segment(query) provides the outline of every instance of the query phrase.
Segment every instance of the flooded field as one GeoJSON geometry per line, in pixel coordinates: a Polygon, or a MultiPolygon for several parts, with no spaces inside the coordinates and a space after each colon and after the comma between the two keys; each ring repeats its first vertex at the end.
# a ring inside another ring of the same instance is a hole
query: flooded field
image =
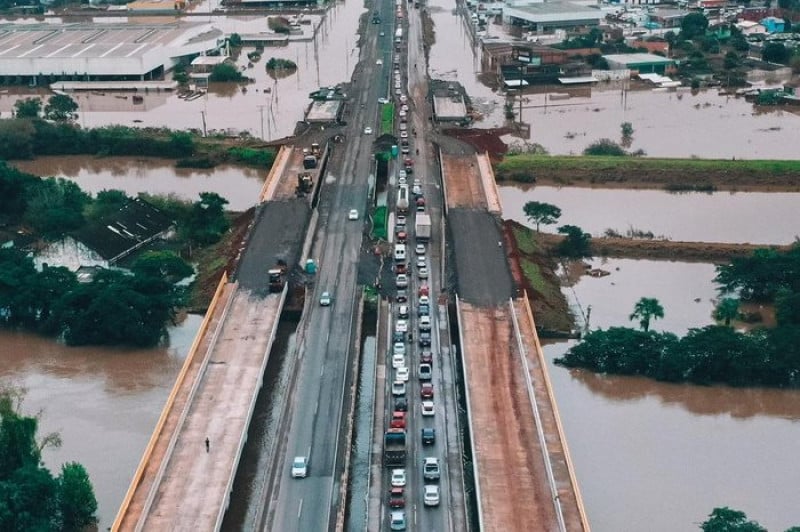
{"type": "Polygon", "coordinates": [[[33,175],[62,177],[74,180],[83,190],[94,194],[105,189],[118,189],[133,197],[142,191],[150,194],[173,195],[192,201],[198,200],[200,192],[214,192],[228,200],[227,210],[244,211],[256,204],[265,176],[265,171],[241,167],[221,166],[209,170],[176,168],[174,161],[166,159],[139,157],[115,157],[95,158],[88,156],[53,156],[38,158],[32,161],[13,161],[14,166],[33,175]]]}
{"type": "Polygon", "coordinates": [[[39,436],[54,431],[59,432],[64,443],[60,448],[44,450],[43,457],[45,464],[56,475],[64,462],[73,461],[81,462],[88,470],[98,502],[99,530],[104,530],[111,525],[181,366],[203,317],[190,315],[181,325],[170,329],[170,346],[146,350],[129,350],[92,347],[70,348],[45,338],[23,333],[0,331],[0,385],[14,385],[27,390],[22,410],[30,416],[40,411],[39,436]]]}
{"type": "MultiPolygon", "coordinates": [[[[800,391],[791,391],[679,385],[661,383],[647,379],[598,375],[580,370],[568,370],[551,364],[549,369],[590,522],[597,532],[645,530],[656,532],[695,530],[715,506],[728,506],[739,509],[771,530],[783,530],[800,522],[797,511],[796,486],[800,473],[800,463],[793,459],[800,434],[800,391]]],[[[654,329],[683,333],[690,327],[708,325],[716,296],[712,280],[715,268],[707,264],[622,260],[593,261],[593,265],[613,272],[606,278],[582,277],[573,290],[584,311],[591,305],[591,328],[636,324],[627,320],[636,300],[643,296],[657,297],[665,308],[665,318],[652,323],[654,329]]],[[[563,342],[545,346],[545,354],[549,360],[561,355],[571,344],[563,342]]]]}
{"type": "Polygon", "coordinates": [[[523,207],[529,200],[554,204],[563,210],[558,224],[540,228],[546,232],[555,232],[558,225],[570,224],[578,226],[595,236],[600,236],[609,228],[625,235],[629,229],[650,231],[656,236],[678,241],[694,241],[766,244],[790,244],[800,235],[800,193],[673,193],[656,190],[632,190],[566,187],[505,185],[499,187],[504,217],[534,228],[524,215],[523,207]]]}
{"type": "MultiPolygon", "coordinates": [[[[244,75],[254,79],[254,83],[241,86],[233,83],[211,84],[207,96],[191,101],[183,100],[168,92],[145,94],[142,103],[134,103],[130,95],[107,93],[103,95],[80,92],[70,94],[79,105],[79,123],[86,128],[115,124],[131,126],[203,130],[204,116],[207,130],[228,130],[245,131],[258,138],[275,139],[292,135],[297,122],[304,119],[304,111],[310,103],[308,94],[321,86],[328,86],[348,81],[358,61],[358,18],[365,10],[363,3],[357,0],[334,3],[324,18],[313,41],[291,42],[286,47],[267,47],[261,60],[248,68],[247,52],[254,48],[245,48],[235,64],[245,68],[244,75]],[[296,74],[274,80],[267,72],[264,65],[271,57],[290,59],[299,66],[296,74]]],[[[263,32],[267,26],[266,17],[237,17],[209,16],[208,21],[225,32],[254,32],[253,27],[260,25],[263,32]]],[[[29,91],[10,90],[5,94],[0,94],[0,114],[8,118],[16,99],[30,95],[29,91]]],[[[152,23],[152,19],[130,18],[127,23],[152,23]]],[[[41,89],[37,94],[48,94],[41,89]]]]}

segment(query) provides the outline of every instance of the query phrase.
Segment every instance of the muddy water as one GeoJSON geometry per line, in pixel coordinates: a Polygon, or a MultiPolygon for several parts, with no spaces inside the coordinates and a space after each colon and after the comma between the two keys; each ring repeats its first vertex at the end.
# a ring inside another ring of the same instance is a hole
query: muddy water
{"type": "MultiPolygon", "coordinates": [[[[689,386],[659,383],[647,379],[596,375],[580,370],[568,370],[550,365],[550,373],[590,522],[597,532],[640,531],[666,532],[695,530],[715,506],[728,506],[741,509],[770,530],[783,530],[800,522],[796,497],[800,463],[793,458],[800,435],[800,392],[792,391],[689,386]]],[[[652,328],[683,333],[690,327],[709,324],[714,299],[713,266],[707,264],[623,260],[595,261],[593,265],[613,272],[606,278],[582,277],[573,290],[584,310],[591,305],[591,327],[631,325],[628,316],[636,300],[644,295],[659,298],[665,309],[665,319],[655,321],[652,328]]],[[[546,345],[545,354],[549,360],[561,355],[570,343],[546,345]]]]}
{"type": "Polygon", "coordinates": [[[230,166],[221,166],[211,169],[195,169],[175,168],[173,160],[140,157],[136,158],[120,157],[95,158],[86,156],[55,156],[38,158],[32,161],[13,161],[14,165],[21,170],[35,175],[64,177],[75,181],[84,190],[93,194],[103,190],[112,189],[122,190],[132,197],[143,191],[152,194],[175,195],[181,198],[194,201],[198,199],[200,192],[215,192],[229,201],[227,209],[234,211],[244,211],[257,203],[265,172],[254,169],[230,166]]]}
{"type": "Polygon", "coordinates": [[[99,506],[99,530],[105,530],[112,522],[192,341],[202,318],[191,314],[181,325],[170,330],[170,346],[146,350],[128,350],[91,347],[69,348],[44,338],[27,334],[0,331],[0,385],[20,386],[27,390],[22,410],[29,415],[40,411],[39,435],[58,430],[64,443],[59,449],[47,449],[43,454],[45,465],[57,474],[62,464],[68,461],[78,461],[86,467],[93,483],[99,506]]]}
{"type": "MultiPolygon", "coordinates": [[[[562,209],[562,215],[557,225],[573,224],[596,236],[601,236],[609,227],[623,235],[631,228],[651,232],[656,236],[680,241],[745,242],[757,244],[789,244],[800,234],[800,193],[672,193],[656,190],[628,190],[541,186],[529,187],[510,185],[498,187],[505,217],[535,228],[524,215],[523,208],[527,201],[536,201],[554,204],[562,209]]],[[[548,232],[555,232],[556,225],[541,228],[548,232]]]]}

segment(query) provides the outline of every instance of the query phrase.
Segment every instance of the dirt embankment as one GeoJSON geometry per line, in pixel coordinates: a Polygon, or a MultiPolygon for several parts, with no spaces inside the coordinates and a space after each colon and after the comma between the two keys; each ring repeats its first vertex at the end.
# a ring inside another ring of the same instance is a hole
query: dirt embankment
{"type": "MultiPolygon", "coordinates": [[[[733,258],[750,256],[757,249],[768,248],[786,252],[790,249],[790,245],[764,245],[729,243],[672,241],[666,240],[646,240],[619,238],[593,237],[591,243],[591,251],[594,256],[603,256],[624,258],[727,263],[733,258]]],[[[535,236],[537,240],[548,254],[554,253],[557,246],[564,239],[562,235],[541,233],[535,236]]]]}
{"type": "Polygon", "coordinates": [[[223,272],[227,272],[229,277],[235,272],[242,248],[254,217],[255,207],[241,214],[231,220],[231,227],[229,231],[220,242],[197,253],[192,257],[185,257],[190,261],[199,265],[199,269],[195,286],[192,292],[188,306],[191,312],[205,312],[208,305],[218,285],[223,272]]]}
{"type": "Polygon", "coordinates": [[[483,153],[487,152],[493,163],[496,163],[502,160],[508,150],[508,146],[500,139],[501,135],[509,134],[513,131],[509,128],[484,129],[474,128],[449,128],[442,130],[444,134],[462,141],[474,147],[478,153],[483,153]]]}
{"type": "Polygon", "coordinates": [[[526,291],[534,313],[539,334],[543,337],[564,336],[573,328],[573,318],[567,301],[560,288],[561,283],[555,272],[557,263],[545,249],[537,246],[533,239],[533,231],[513,221],[503,221],[503,233],[511,270],[516,284],[526,291]]]}

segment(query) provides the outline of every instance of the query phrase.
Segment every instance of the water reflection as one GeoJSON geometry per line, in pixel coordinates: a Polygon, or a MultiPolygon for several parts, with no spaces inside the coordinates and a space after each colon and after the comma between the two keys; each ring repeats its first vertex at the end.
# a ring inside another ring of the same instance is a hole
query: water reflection
{"type": "Polygon", "coordinates": [[[100,530],[110,526],[169,392],[202,318],[191,314],[181,325],[170,329],[170,346],[148,350],[92,347],[70,348],[46,338],[18,332],[0,331],[0,385],[15,385],[27,389],[23,409],[28,414],[41,411],[39,426],[40,434],[59,431],[64,443],[59,449],[47,449],[43,454],[45,465],[57,473],[64,461],[78,461],[86,467],[93,483],[99,506],[100,530]]]}
{"type": "MultiPolygon", "coordinates": [[[[533,228],[522,209],[529,200],[554,204],[561,208],[562,214],[558,224],[574,224],[598,237],[610,228],[624,235],[630,228],[652,232],[657,238],[664,237],[672,240],[764,244],[787,244],[793,242],[800,233],[800,193],[691,193],[676,194],[658,190],[640,190],[539,186],[521,186],[507,185],[498,187],[503,209],[503,216],[533,228]]],[[[541,228],[549,232],[555,232],[555,226],[541,228]]]]}
{"type": "Polygon", "coordinates": [[[266,171],[249,168],[224,165],[209,169],[198,169],[176,168],[172,160],[156,158],[136,157],[114,157],[96,158],[88,156],[53,156],[40,158],[30,161],[13,161],[14,165],[21,170],[36,175],[65,177],[76,181],[83,190],[94,194],[105,189],[120,189],[132,197],[143,191],[151,194],[172,195],[192,201],[197,201],[200,192],[214,192],[228,200],[228,209],[234,211],[244,211],[257,203],[266,171]]]}

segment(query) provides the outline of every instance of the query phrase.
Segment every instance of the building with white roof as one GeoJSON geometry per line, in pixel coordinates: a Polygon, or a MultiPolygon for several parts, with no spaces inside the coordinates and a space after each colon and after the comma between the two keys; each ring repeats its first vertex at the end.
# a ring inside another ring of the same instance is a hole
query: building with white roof
{"type": "Polygon", "coordinates": [[[54,24],[0,24],[0,78],[21,78],[34,84],[41,84],[58,80],[144,80],[159,79],[182,58],[190,58],[219,49],[226,42],[223,33],[207,23],[135,24],[106,24],[98,23],[54,24]]]}
{"type": "Polygon", "coordinates": [[[597,27],[604,18],[604,13],[595,6],[587,6],[577,3],[557,1],[549,2],[509,3],[503,10],[503,19],[506,23],[526,26],[539,33],[550,32],[556,29],[561,29],[581,27],[597,27]]]}

